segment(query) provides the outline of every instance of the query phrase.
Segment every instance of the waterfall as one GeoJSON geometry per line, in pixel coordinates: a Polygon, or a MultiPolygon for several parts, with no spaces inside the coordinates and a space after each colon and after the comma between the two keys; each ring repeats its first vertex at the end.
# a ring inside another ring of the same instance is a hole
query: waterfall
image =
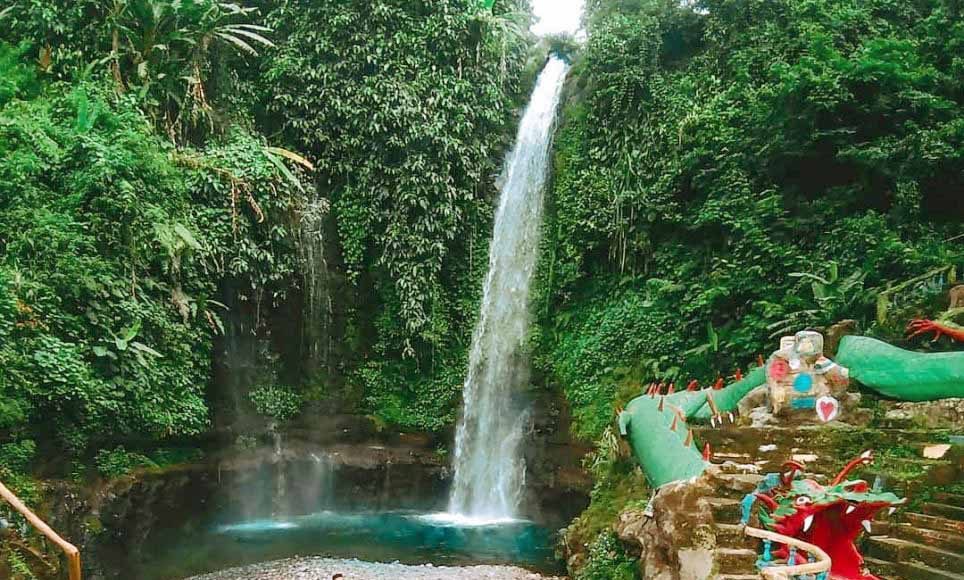
{"type": "Polygon", "coordinates": [[[473,335],[468,370],[463,390],[464,408],[456,435],[454,459],[455,474],[449,512],[464,517],[488,521],[515,518],[521,500],[525,476],[525,464],[521,452],[521,444],[528,420],[528,410],[516,395],[529,379],[529,369],[524,350],[529,318],[528,307],[530,287],[537,261],[542,216],[543,198],[553,126],[568,67],[565,61],[552,57],[541,73],[519,128],[514,149],[507,159],[490,249],[489,270],[487,274],[479,319],[473,335]]]}
{"type": "Polygon", "coordinates": [[[329,359],[331,347],[331,327],[333,308],[329,285],[329,269],[325,254],[324,223],[328,210],[327,200],[320,198],[311,202],[302,210],[297,232],[299,237],[297,246],[300,253],[305,284],[304,293],[304,306],[303,341],[305,369],[309,377],[315,379],[319,373],[328,373],[329,359]]]}

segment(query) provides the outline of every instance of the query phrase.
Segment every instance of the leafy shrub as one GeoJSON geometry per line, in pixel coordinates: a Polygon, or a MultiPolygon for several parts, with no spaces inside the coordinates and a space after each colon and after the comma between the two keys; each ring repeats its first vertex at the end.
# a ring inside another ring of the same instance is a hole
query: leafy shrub
{"type": "Polygon", "coordinates": [[[597,536],[590,546],[587,562],[574,576],[575,580],[638,580],[640,577],[638,565],[638,561],[626,554],[625,550],[618,538],[612,531],[604,531],[597,536]]]}
{"type": "Polygon", "coordinates": [[[36,443],[32,440],[27,439],[25,440],[0,445],[0,469],[9,472],[17,471],[22,472],[26,471],[36,452],[36,443]]]}
{"type": "Polygon", "coordinates": [[[260,387],[250,392],[248,396],[258,413],[266,417],[279,421],[285,421],[298,413],[303,402],[301,396],[287,387],[272,385],[260,387]]]}
{"type": "Polygon", "coordinates": [[[138,468],[151,467],[157,467],[157,464],[147,457],[139,453],[126,451],[122,445],[109,450],[105,449],[99,451],[96,456],[94,462],[101,475],[108,477],[120,477],[125,475],[138,468]]]}
{"type": "Polygon", "coordinates": [[[402,340],[379,336],[379,345],[390,356],[431,356],[449,347],[450,333],[438,334],[439,327],[456,328],[460,320],[455,305],[462,292],[475,292],[478,278],[463,279],[474,258],[481,263],[490,229],[492,182],[512,131],[515,100],[525,89],[519,84],[528,49],[528,10],[519,0],[498,1],[492,10],[479,10],[479,3],[460,0],[445,0],[427,11],[418,3],[377,0],[301,0],[280,5],[268,15],[269,26],[276,30],[280,47],[268,62],[267,108],[299,149],[313,153],[325,191],[332,191],[332,208],[343,253],[352,281],[372,280],[379,310],[393,321],[392,332],[402,340]]]}
{"type": "Polygon", "coordinates": [[[25,47],[15,48],[7,44],[0,43],[0,107],[15,97],[25,94],[36,87],[36,76],[34,71],[30,66],[23,62],[23,55],[26,51],[25,47]]]}

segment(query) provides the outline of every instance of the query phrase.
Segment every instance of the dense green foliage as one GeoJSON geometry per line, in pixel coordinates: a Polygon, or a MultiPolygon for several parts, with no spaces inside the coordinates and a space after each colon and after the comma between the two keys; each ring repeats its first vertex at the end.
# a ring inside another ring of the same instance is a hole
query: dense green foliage
{"type": "Polygon", "coordinates": [[[263,291],[282,292],[290,282],[296,258],[283,228],[300,197],[300,189],[266,156],[263,140],[237,130],[201,150],[179,149],[158,137],[133,96],[117,96],[106,82],[87,81],[39,83],[7,46],[0,48],[6,97],[0,102],[0,359],[4,372],[0,378],[0,428],[16,437],[30,437],[80,452],[90,445],[122,439],[145,441],[201,434],[210,424],[205,392],[210,380],[213,336],[223,331],[217,286],[225,276],[244,278],[263,291]]]}
{"type": "Polygon", "coordinates": [[[497,175],[531,82],[550,50],[575,63],[555,147],[531,348],[540,380],[566,394],[577,436],[598,443],[587,463],[594,478],[590,508],[567,529],[566,541],[589,550],[578,579],[634,578],[635,567],[608,528],[618,512],[649,497],[639,470],[618,454],[612,412],[652,379],[711,381],[771,350],[782,333],[854,317],[870,333],[896,340],[905,317],[942,307],[929,280],[905,288],[912,296],[883,323],[875,321],[875,299],[882,289],[936,268],[964,264],[959,248],[964,192],[964,20],[958,0],[589,0],[585,45],[565,35],[533,42],[527,0],[294,0],[236,3],[211,0],[15,0],[0,11],[0,477],[33,501],[39,492],[23,475],[39,457],[62,457],[61,473],[83,473],[78,457],[107,477],[189,458],[219,411],[255,419],[220,425],[245,447],[258,445],[258,428],[278,428],[327,396],[327,408],[372,414],[376,424],[440,431],[454,422],[485,268],[497,175]],[[324,365],[302,364],[308,339],[332,345],[324,365]]]}
{"type": "Polygon", "coordinates": [[[29,43],[40,72],[64,79],[76,78],[79,73],[108,69],[116,91],[130,93],[145,113],[149,115],[173,138],[197,137],[214,128],[215,120],[226,112],[217,109],[210,97],[229,92],[228,87],[241,83],[234,71],[236,54],[257,55],[259,49],[272,46],[269,29],[257,23],[258,8],[214,0],[118,0],[107,2],[96,0],[17,0],[0,17],[0,39],[13,43],[29,43]]]}
{"type": "Polygon", "coordinates": [[[454,420],[469,334],[477,308],[478,291],[484,271],[495,187],[493,183],[525,88],[522,83],[529,48],[527,2],[516,0],[494,2],[491,10],[480,10],[477,0],[450,0],[432,3],[393,0],[285,2],[267,17],[281,47],[266,64],[266,117],[297,150],[311,153],[321,190],[330,200],[340,253],[359,301],[351,314],[350,339],[364,359],[346,369],[364,393],[368,408],[383,419],[409,427],[435,430],[454,420]]]}
{"type": "Polygon", "coordinates": [[[222,394],[212,388],[213,370],[234,364],[225,357],[253,356],[246,364],[262,368],[228,386],[246,413],[268,420],[288,420],[318,396],[340,396],[383,420],[413,428],[440,429],[453,421],[486,252],[496,173],[536,61],[530,58],[529,13],[526,1],[366,2],[284,2],[262,7],[205,0],[53,1],[18,0],[0,12],[0,326],[0,435],[19,452],[0,456],[0,469],[24,470],[39,448],[86,455],[108,476],[154,462],[150,448],[165,440],[197,437],[209,431],[222,394]],[[348,342],[335,366],[350,384],[344,394],[318,386],[291,360],[299,351],[298,338],[272,326],[275,314],[300,307],[304,268],[300,222],[310,212],[323,214],[330,207],[336,236],[324,247],[349,274],[349,292],[327,298],[352,305],[345,334],[328,338],[348,342]],[[251,336],[260,342],[250,354],[228,349],[251,336]]]}
{"type": "Polygon", "coordinates": [[[964,83],[964,31],[955,2],[706,0],[696,8],[679,7],[676,2],[637,1],[590,3],[588,41],[577,64],[578,77],[557,142],[556,173],[545,263],[540,352],[547,372],[561,383],[574,407],[578,434],[594,438],[611,420],[613,406],[622,400],[618,387],[658,378],[711,380],[772,350],[782,331],[829,324],[847,316],[871,327],[875,291],[929,269],[962,262],[949,240],[959,229],[964,188],[964,83]]]}

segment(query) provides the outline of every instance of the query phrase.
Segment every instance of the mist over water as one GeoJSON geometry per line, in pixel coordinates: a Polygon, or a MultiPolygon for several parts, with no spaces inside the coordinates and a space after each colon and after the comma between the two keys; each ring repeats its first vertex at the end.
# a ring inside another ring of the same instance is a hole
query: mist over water
{"type": "Polygon", "coordinates": [[[449,512],[463,518],[480,521],[499,521],[516,517],[522,497],[526,466],[521,454],[521,444],[528,420],[528,408],[518,400],[519,389],[529,380],[529,367],[523,349],[529,322],[529,292],[537,260],[543,212],[543,191],[547,174],[550,147],[555,119],[568,67],[565,61],[552,57],[541,73],[519,128],[514,148],[507,160],[490,250],[489,270],[486,278],[479,320],[473,336],[468,371],[463,390],[464,408],[457,430],[454,458],[455,474],[449,512]]]}

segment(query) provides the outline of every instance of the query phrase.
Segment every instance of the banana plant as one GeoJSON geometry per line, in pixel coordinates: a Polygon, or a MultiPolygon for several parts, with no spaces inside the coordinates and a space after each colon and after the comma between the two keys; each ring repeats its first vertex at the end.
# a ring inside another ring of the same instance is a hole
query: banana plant
{"type": "Polygon", "coordinates": [[[112,47],[109,59],[115,81],[121,90],[136,90],[141,98],[152,102],[174,124],[180,121],[184,112],[190,112],[193,117],[209,116],[210,107],[207,102],[204,74],[209,67],[213,46],[222,45],[235,52],[257,56],[259,48],[275,46],[266,35],[271,29],[249,21],[257,14],[257,9],[232,2],[220,2],[213,0],[113,0],[106,19],[111,31],[112,47]]]}
{"type": "Polygon", "coordinates": [[[784,319],[770,325],[768,329],[772,331],[771,338],[785,334],[797,328],[816,323],[827,323],[844,318],[857,316],[862,301],[867,297],[863,286],[867,273],[859,270],[847,276],[841,276],[838,264],[832,260],[828,263],[826,276],[812,273],[798,272],[790,273],[789,277],[809,280],[812,297],[806,300],[812,300],[812,306],[790,313],[784,319]]]}
{"type": "Polygon", "coordinates": [[[811,287],[814,299],[818,305],[831,308],[846,304],[856,299],[856,291],[860,289],[867,273],[860,271],[855,272],[848,276],[841,278],[838,263],[830,261],[828,265],[828,273],[827,277],[811,273],[790,273],[789,276],[796,278],[802,278],[811,280],[811,287]]]}

